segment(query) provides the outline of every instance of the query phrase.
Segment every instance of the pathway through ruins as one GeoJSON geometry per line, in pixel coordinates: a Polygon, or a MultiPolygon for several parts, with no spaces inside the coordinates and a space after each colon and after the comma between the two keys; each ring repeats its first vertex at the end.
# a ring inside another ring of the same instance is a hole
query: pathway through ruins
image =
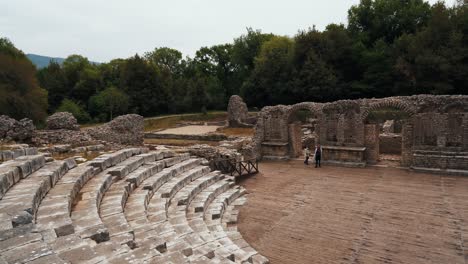
{"type": "Polygon", "coordinates": [[[325,167],[315,170],[310,164],[308,168],[300,161],[295,160],[287,162],[261,162],[260,167],[262,174],[246,179],[241,183],[249,192],[247,204],[241,208],[239,218],[239,228],[246,241],[260,253],[269,258],[272,264],[303,263],[435,263],[468,263],[468,177],[443,176],[409,172],[405,170],[389,168],[355,168],[325,167]]]}

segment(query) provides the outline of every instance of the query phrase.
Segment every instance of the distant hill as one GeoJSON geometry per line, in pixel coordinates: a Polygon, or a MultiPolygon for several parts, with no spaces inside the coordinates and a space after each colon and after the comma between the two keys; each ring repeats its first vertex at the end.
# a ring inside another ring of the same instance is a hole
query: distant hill
{"type": "MultiPolygon", "coordinates": [[[[48,66],[52,60],[60,64],[62,64],[65,59],[66,58],[55,57],[51,57],[34,54],[26,54],[26,55],[31,62],[39,69],[43,68],[48,66]]],[[[98,65],[101,63],[90,61],[90,63],[98,65]]]]}
{"type": "Polygon", "coordinates": [[[50,63],[51,60],[58,62],[60,65],[65,60],[64,58],[60,58],[56,57],[57,58],[45,56],[33,54],[26,54],[26,55],[31,62],[38,68],[40,69],[41,68],[47,67],[50,63]]]}

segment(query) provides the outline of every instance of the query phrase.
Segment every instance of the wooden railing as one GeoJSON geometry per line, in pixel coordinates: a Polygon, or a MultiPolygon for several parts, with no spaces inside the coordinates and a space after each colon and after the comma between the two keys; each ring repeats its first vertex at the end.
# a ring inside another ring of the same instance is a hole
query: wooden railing
{"type": "Polygon", "coordinates": [[[239,177],[241,176],[255,174],[259,172],[258,165],[258,160],[254,159],[243,161],[237,161],[234,159],[218,159],[210,161],[210,167],[214,170],[218,170],[225,174],[229,174],[232,176],[239,177]]]}

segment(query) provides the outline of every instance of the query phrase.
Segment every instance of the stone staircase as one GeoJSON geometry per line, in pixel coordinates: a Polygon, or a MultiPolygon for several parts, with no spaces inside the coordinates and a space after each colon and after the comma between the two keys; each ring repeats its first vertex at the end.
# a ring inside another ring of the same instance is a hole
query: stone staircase
{"type": "Polygon", "coordinates": [[[235,185],[232,177],[210,169],[206,160],[185,154],[178,154],[168,151],[149,151],[144,148],[129,148],[99,156],[93,160],[77,165],[73,159],[46,162],[45,156],[33,149],[2,154],[2,162],[0,166],[0,264],[7,263],[268,263],[267,259],[259,254],[244,241],[236,228],[238,209],[245,201],[245,189],[235,185]]]}

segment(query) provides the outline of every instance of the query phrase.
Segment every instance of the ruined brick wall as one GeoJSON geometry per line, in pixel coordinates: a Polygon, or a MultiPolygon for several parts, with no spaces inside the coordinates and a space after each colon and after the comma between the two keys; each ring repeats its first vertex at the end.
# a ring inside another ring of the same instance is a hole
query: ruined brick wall
{"type": "Polygon", "coordinates": [[[412,123],[408,122],[403,125],[402,130],[402,140],[401,161],[401,166],[405,166],[407,167],[411,166],[413,157],[413,150],[414,136],[413,129],[414,127],[412,123]]]}
{"type": "MultiPolygon", "coordinates": [[[[366,157],[370,163],[377,160],[379,146],[371,135],[375,135],[374,130],[366,127],[366,119],[371,111],[387,107],[399,109],[410,116],[409,120],[403,125],[401,137],[402,166],[413,166],[419,164],[428,164],[434,157],[426,153],[420,153],[416,155],[415,151],[424,150],[434,150],[454,153],[463,156],[468,150],[468,96],[452,96],[417,95],[415,96],[374,99],[345,100],[329,103],[320,103],[306,102],[290,106],[281,105],[263,108],[258,117],[261,124],[256,126],[254,140],[261,158],[261,142],[282,142],[287,144],[290,137],[288,129],[288,119],[291,113],[300,109],[310,109],[317,118],[316,141],[325,146],[332,146],[340,148],[353,147],[364,147],[368,148],[366,157]]],[[[383,139],[382,146],[383,152],[397,152],[398,138],[391,143],[385,143],[387,139],[383,139]],[[392,149],[385,149],[384,145],[388,145],[392,149]]],[[[464,166],[464,159],[452,159],[446,163],[446,168],[456,168],[464,166]]],[[[442,164],[437,163],[442,168],[442,164]]]]}
{"type": "Polygon", "coordinates": [[[296,122],[288,125],[289,133],[289,140],[291,155],[293,157],[301,157],[303,153],[302,146],[302,135],[301,124],[300,122],[296,122]]]}
{"type": "Polygon", "coordinates": [[[368,124],[366,125],[365,126],[365,145],[366,149],[365,153],[367,162],[371,164],[377,163],[377,162],[379,158],[379,129],[378,125],[374,124],[368,124]]]}
{"type": "Polygon", "coordinates": [[[402,136],[399,134],[391,133],[387,133],[385,134],[380,134],[379,137],[379,153],[386,154],[388,154],[401,155],[402,141],[402,136]]]}
{"type": "Polygon", "coordinates": [[[413,158],[412,167],[419,168],[427,168],[447,170],[467,170],[468,166],[468,155],[460,155],[459,153],[455,152],[434,151],[428,150],[416,150],[413,154],[413,158]]]}

